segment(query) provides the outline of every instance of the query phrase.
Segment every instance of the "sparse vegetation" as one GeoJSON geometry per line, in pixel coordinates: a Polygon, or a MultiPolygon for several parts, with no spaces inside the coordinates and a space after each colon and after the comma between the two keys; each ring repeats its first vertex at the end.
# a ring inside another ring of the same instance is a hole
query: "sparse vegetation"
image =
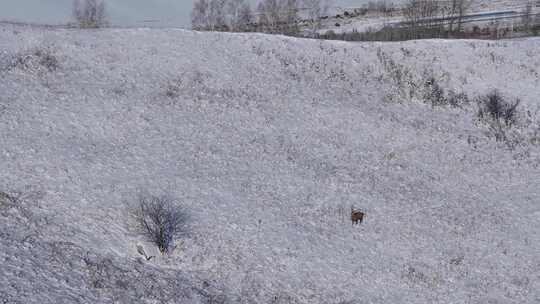
{"type": "Polygon", "coordinates": [[[458,108],[463,106],[469,103],[470,102],[469,98],[466,93],[460,92],[462,93],[457,93],[451,90],[452,91],[449,91],[447,99],[448,103],[450,106],[458,108]]]}
{"type": "Polygon", "coordinates": [[[430,104],[435,107],[436,106],[450,106],[455,108],[459,108],[469,103],[469,99],[467,95],[463,92],[457,93],[451,90],[445,90],[443,86],[440,85],[438,81],[434,76],[430,76],[425,80],[424,85],[424,95],[423,97],[425,102],[430,104]]]}
{"type": "Polygon", "coordinates": [[[383,68],[383,74],[380,79],[388,79],[393,85],[392,90],[396,90],[387,95],[387,99],[390,101],[395,101],[400,102],[403,100],[410,100],[415,93],[415,87],[413,79],[413,73],[405,66],[395,61],[391,55],[379,48],[377,51],[377,57],[383,68]]]}
{"type": "Polygon", "coordinates": [[[34,48],[36,49],[6,55],[0,58],[0,71],[6,72],[17,68],[22,70],[43,69],[43,68],[48,72],[53,72],[59,69],[60,65],[59,59],[57,57],[49,48],[39,48],[34,48]]]}
{"type": "Polygon", "coordinates": [[[146,194],[139,196],[138,203],[137,219],[145,234],[153,243],[157,245],[161,253],[169,253],[176,237],[187,234],[187,214],[180,204],[167,195],[157,196],[146,194]]]}

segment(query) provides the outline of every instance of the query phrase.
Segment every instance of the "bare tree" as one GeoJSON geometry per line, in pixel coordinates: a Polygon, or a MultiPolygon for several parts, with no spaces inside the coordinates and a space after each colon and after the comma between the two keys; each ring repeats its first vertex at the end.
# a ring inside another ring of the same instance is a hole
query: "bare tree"
{"type": "Polygon", "coordinates": [[[282,0],[281,6],[282,8],[282,21],[284,25],[283,28],[283,33],[289,35],[297,35],[299,30],[298,25],[298,18],[299,20],[298,13],[299,9],[298,4],[298,0],[282,0]]]}
{"type": "Polygon", "coordinates": [[[250,4],[244,0],[229,0],[226,5],[227,11],[227,25],[231,31],[247,31],[249,23],[253,20],[250,4]]]}
{"type": "Polygon", "coordinates": [[[331,3],[327,0],[303,0],[303,6],[307,11],[308,17],[311,23],[311,30],[313,35],[320,28],[321,24],[321,18],[327,13],[331,3]]]}
{"type": "Polygon", "coordinates": [[[262,0],[258,6],[258,23],[260,27],[259,30],[264,32],[291,35],[296,35],[298,32],[298,0],[262,0]]]}
{"type": "Polygon", "coordinates": [[[259,4],[257,9],[259,17],[258,20],[259,25],[264,32],[273,33],[278,33],[279,31],[280,20],[281,14],[280,10],[281,10],[278,0],[262,0],[259,4]]]}
{"type": "Polygon", "coordinates": [[[195,0],[192,11],[191,16],[192,28],[196,30],[207,30],[209,26],[210,21],[209,20],[209,0],[195,0]]]}
{"type": "Polygon", "coordinates": [[[531,2],[528,2],[527,4],[524,12],[522,18],[523,28],[524,26],[525,30],[529,30],[531,26],[532,16],[532,11],[533,7],[531,2]]]}
{"type": "MultiPolygon", "coordinates": [[[[540,30],[540,13],[536,13],[534,18],[532,18],[533,26],[533,33],[535,33],[535,35],[538,35],[538,31],[540,30]]],[[[538,7],[540,7],[540,0],[539,0],[536,5],[538,7]]]]}
{"type": "Polygon", "coordinates": [[[446,30],[447,23],[449,32],[461,32],[464,19],[468,12],[473,0],[450,0],[446,1],[428,0],[408,0],[403,7],[403,12],[409,31],[409,38],[421,38],[425,33],[423,32],[429,32],[429,36],[440,35],[446,30]]]}
{"type": "Polygon", "coordinates": [[[395,9],[394,3],[386,0],[377,0],[375,1],[370,1],[364,6],[367,10],[368,11],[373,12],[377,12],[387,16],[392,14],[392,13],[395,9]]]}
{"type": "Polygon", "coordinates": [[[453,23],[453,5],[452,3],[454,0],[450,1],[444,1],[439,3],[438,12],[437,24],[439,33],[439,37],[445,32],[446,28],[446,24],[448,24],[450,29],[450,25],[452,21],[453,23]]]}
{"type": "Polygon", "coordinates": [[[241,7],[239,16],[238,21],[240,25],[240,30],[243,31],[250,31],[252,30],[251,26],[255,20],[254,21],[254,16],[251,7],[250,3],[246,1],[241,7]]]}
{"type": "Polygon", "coordinates": [[[97,28],[102,27],[107,25],[107,20],[105,2],[102,0],[75,0],[73,8],[73,16],[79,27],[84,28],[97,28]]]}
{"type": "Polygon", "coordinates": [[[405,4],[403,8],[403,12],[405,20],[405,24],[408,25],[410,38],[414,39],[421,38],[424,31],[432,30],[438,21],[436,17],[438,16],[439,9],[439,5],[438,1],[434,0],[408,0],[405,4]]]}
{"type": "Polygon", "coordinates": [[[149,239],[158,246],[160,252],[165,253],[169,252],[174,242],[174,238],[183,233],[187,233],[187,215],[180,205],[168,196],[155,196],[146,194],[140,196],[138,202],[138,210],[136,213],[137,218],[143,230],[149,239]]]}
{"type": "Polygon", "coordinates": [[[209,9],[210,30],[212,31],[219,30],[224,31],[222,30],[227,30],[225,12],[226,0],[210,0],[209,9]]]}
{"type": "Polygon", "coordinates": [[[450,4],[449,17],[450,20],[449,25],[449,31],[452,32],[454,31],[454,24],[457,23],[457,27],[456,31],[461,33],[464,18],[467,14],[474,0],[451,0],[450,4]]]}
{"type": "Polygon", "coordinates": [[[404,4],[403,9],[403,13],[406,24],[408,26],[411,37],[416,37],[421,20],[422,16],[421,9],[422,4],[422,0],[409,0],[404,4]]]}
{"type": "Polygon", "coordinates": [[[236,31],[258,31],[294,35],[298,33],[298,2],[301,0],[261,0],[258,5],[257,10],[257,19],[255,19],[254,14],[251,9],[249,0],[195,0],[191,16],[193,29],[215,31],[213,30],[236,31]]]}
{"type": "Polygon", "coordinates": [[[194,5],[191,16],[192,22],[192,28],[198,30],[206,30],[210,31],[225,30],[229,30],[226,21],[226,10],[225,12],[227,1],[225,0],[195,0],[194,5]]]}

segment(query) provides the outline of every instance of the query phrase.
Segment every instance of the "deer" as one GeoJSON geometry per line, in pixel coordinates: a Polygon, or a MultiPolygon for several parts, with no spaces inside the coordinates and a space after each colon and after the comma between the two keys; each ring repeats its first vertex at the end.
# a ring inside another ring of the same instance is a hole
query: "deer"
{"type": "Polygon", "coordinates": [[[355,210],[351,205],[351,217],[352,225],[358,224],[362,223],[365,213],[359,210],[355,210]]]}

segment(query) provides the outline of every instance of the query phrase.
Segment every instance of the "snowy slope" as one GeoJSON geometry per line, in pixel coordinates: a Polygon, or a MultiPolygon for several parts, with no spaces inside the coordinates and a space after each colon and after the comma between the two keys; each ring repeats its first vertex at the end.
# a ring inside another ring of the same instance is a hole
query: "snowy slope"
{"type": "Polygon", "coordinates": [[[180,30],[114,29],[91,31],[39,29],[5,25],[0,30],[0,190],[21,199],[0,201],[0,300],[9,303],[495,303],[537,303],[540,299],[540,99],[540,39],[492,42],[435,40],[400,43],[359,43],[329,42],[254,34],[200,33],[180,30]],[[155,247],[144,239],[130,215],[137,193],[144,191],[168,193],[180,199],[190,213],[191,236],[180,241],[174,253],[144,263],[135,249],[141,243],[147,252],[157,254],[155,247]],[[495,141],[487,126],[476,118],[476,105],[432,107],[423,101],[425,80],[434,77],[443,89],[466,93],[471,100],[496,88],[509,98],[520,98],[519,123],[508,133],[517,142],[512,147],[495,141]],[[347,218],[352,204],[368,214],[363,225],[353,226],[347,218]]]}

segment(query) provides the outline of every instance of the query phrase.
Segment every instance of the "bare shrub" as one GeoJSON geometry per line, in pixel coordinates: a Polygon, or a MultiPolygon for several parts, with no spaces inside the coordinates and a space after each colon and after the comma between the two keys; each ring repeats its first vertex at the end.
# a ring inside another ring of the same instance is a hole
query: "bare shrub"
{"type": "Polygon", "coordinates": [[[74,0],[73,12],[73,16],[79,27],[84,28],[99,28],[107,25],[107,19],[105,3],[103,0],[74,0]]]}
{"type": "Polygon", "coordinates": [[[23,218],[29,219],[32,217],[32,213],[29,208],[25,207],[23,203],[22,194],[19,193],[15,194],[8,194],[10,193],[0,191],[0,216],[5,216],[17,214],[23,218]]]}
{"type": "Polygon", "coordinates": [[[459,108],[469,103],[469,98],[464,92],[458,93],[452,90],[446,91],[439,83],[435,77],[432,76],[427,78],[424,83],[424,93],[423,97],[425,102],[429,103],[433,106],[442,106],[449,105],[452,107],[459,108]]]}
{"type": "Polygon", "coordinates": [[[184,209],[173,199],[166,195],[158,196],[146,194],[148,195],[140,195],[138,201],[138,207],[137,218],[145,234],[151,241],[157,245],[161,253],[168,253],[171,249],[174,242],[174,238],[183,235],[187,235],[187,226],[188,216],[184,209]]]}
{"type": "Polygon", "coordinates": [[[39,58],[39,64],[44,67],[50,72],[55,71],[59,68],[59,62],[57,58],[54,54],[48,50],[41,49],[37,49],[36,51],[35,49],[34,55],[39,58]]]}
{"type": "Polygon", "coordinates": [[[377,57],[383,68],[383,73],[380,78],[381,80],[388,79],[393,85],[393,89],[398,92],[392,92],[385,97],[390,101],[396,101],[401,102],[401,99],[410,100],[414,96],[416,87],[413,78],[413,74],[410,69],[394,60],[391,55],[383,51],[380,47],[377,51],[377,57]]]}
{"type": "Polygon", "coordinates": [[[165,94],[168,98],[175,99],[181,96],[181,89],[179,84],[177,83],[170,83],[166,86],[165,90],[165,94]]]}
{"type": "Polygon", "coordinates": [[[0,58],[0,72],[8,72],[14,69],[29,70],[42,70],[44,67],[48,72],[52,72],[58,70],[60,66],[60,62],[52,50],[46,47],[42,48],[38,47],[38,48],[5,55],[0,58]]]}
{"type": "Polygon", "coordinates": [[[504,96],[499,93],[498,91],[494,90],[486,95],[479,98],[479,109],[478,116],[483,119],[490,119],[495,122],[503,123],[509,127],[515,123],[517,119],[517,108],[520,103],[518,98],[513,104],[505,100],[504,96]]]}
{"type": "Polygon", "coordinates": [[[502,94],[495,90],[479,98],[478,103],[479,108],[478,113],[479,118],[487,123],[490,129],[494,135],[497,141],[501,141],[506,143],[512,148],[515,144],[507,135],[507,130],[511,128],[517,121],[517,108],[521,101],[518,99],[513,103],[507,102],[502,94]]]}
{"type": "Polygon", "coordinates": [[[442,88],[434,77],[430,77],[430,78],[426,80],[424,84],[425,89],[424,96],[424,101],[429,102],[434,106],[440,106],[448,104],[447,98],[445,97],[445,93],[443,88],[442,88]]]}
{"type": "Polygon", "coordinates": [[[0,206],[4,205],[7,206],[13,205],[17,202],[17,198],[7,193],[0,191],[0,206]]]}
{"type": "Polygon", "coordinates": [[[458,108],[469,103],[469,98],[466,93],[460,92],[462,93],[457,93],[451,90],[448,94],[447,101],[450,106],[458,108]]]}

